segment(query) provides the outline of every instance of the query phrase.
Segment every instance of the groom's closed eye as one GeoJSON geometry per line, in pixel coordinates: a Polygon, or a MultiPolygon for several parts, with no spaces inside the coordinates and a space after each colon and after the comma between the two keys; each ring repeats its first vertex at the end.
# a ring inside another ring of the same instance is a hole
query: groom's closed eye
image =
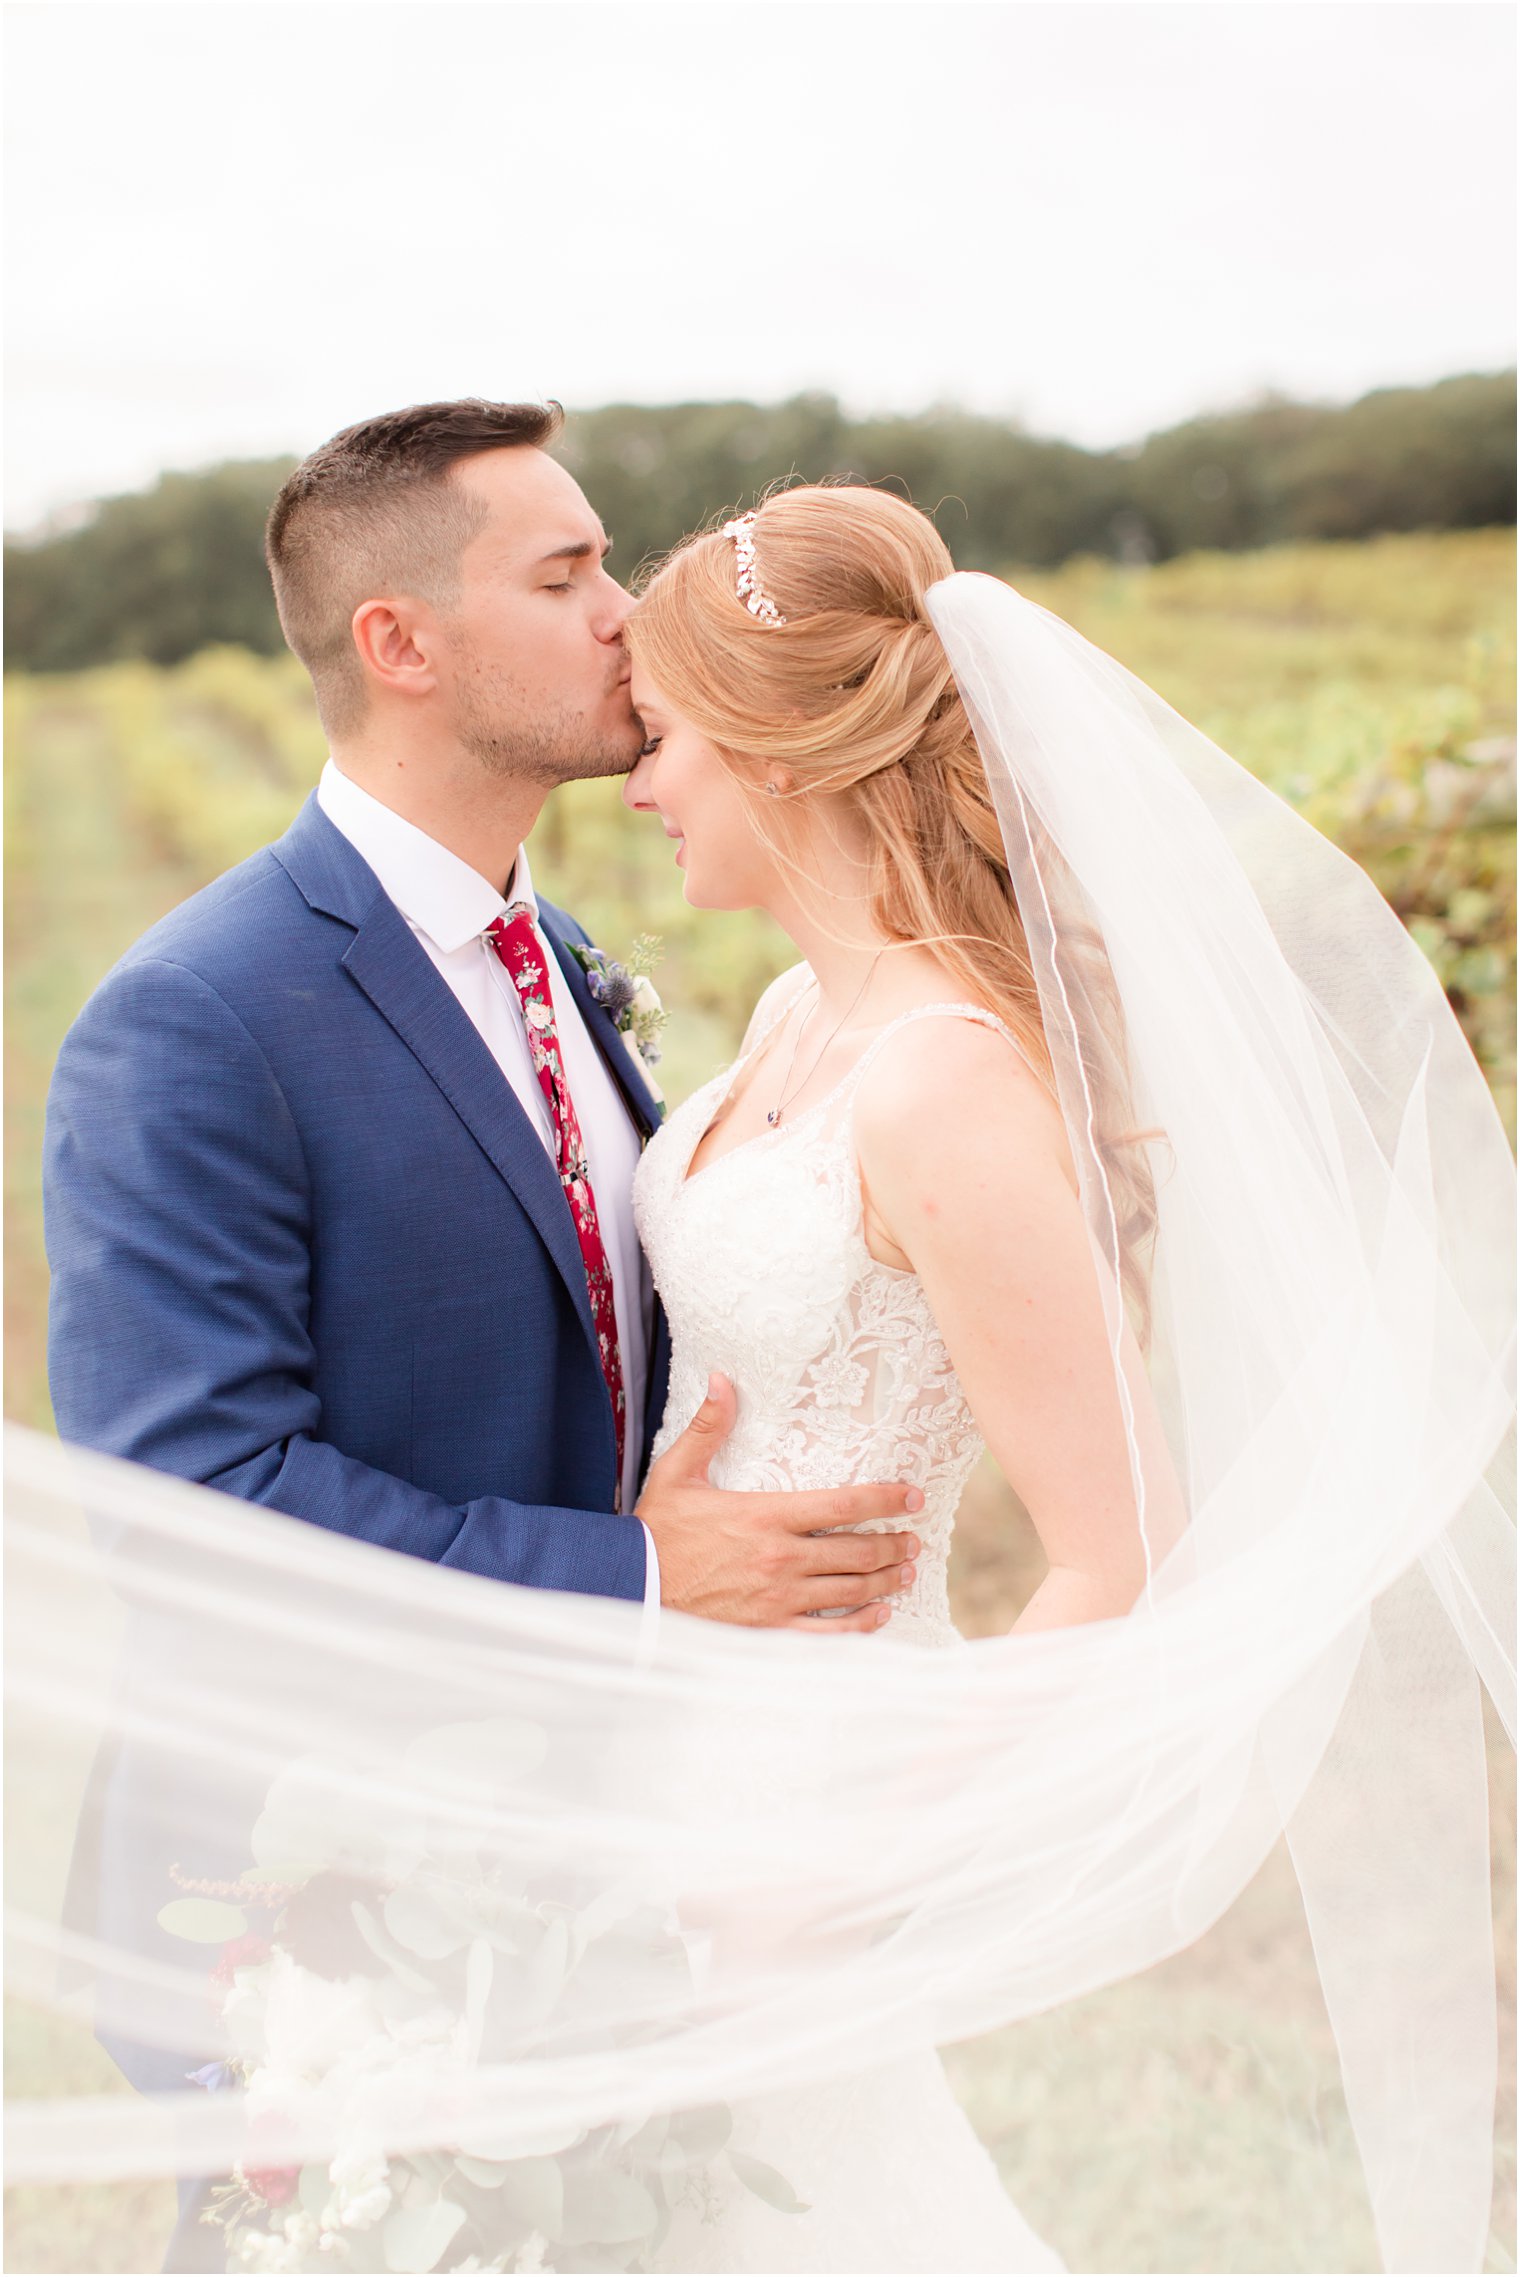
{"type": "MultiPolygon", "coordinates": [[[[566,563],[576,566],[583,562],[604,562],[613,545],[611,536],[604,536],[599,548],[588,539],[556,549],[542,558],[536,566],[543,567],[553,564],[566,563]]],[[[575,578],[571,575],[556,581],[544,582],[540,590],[565,593],[573,591],[575,578]]]]}

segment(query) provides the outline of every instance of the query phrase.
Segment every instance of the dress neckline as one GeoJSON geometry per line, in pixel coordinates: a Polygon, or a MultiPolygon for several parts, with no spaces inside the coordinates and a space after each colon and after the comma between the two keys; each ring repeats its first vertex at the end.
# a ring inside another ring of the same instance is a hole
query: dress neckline
{"type": "Polygon", "coordinates": [[[1024,1057],[1022,1048],[1005,1024],[985,1006],[963,1001],[941,1001],[910,1007],[880,1028],[835,1085],[789,1123],[758,1131],[694,1170],[691,1162],[710,1129],[717,1110],[730,1093],[742,1068],[755,1057],[800,998],[800,990],[746,1051],[713,1081],[722,1085],[685,1158],[677,1191],[683,1191],[726,1162],[764,1143],[777,1141],[794,1133],[835,1102],[858,1078],[877,1051],[898,1029],[921,1017],[940,1014],[967,1016],[1002,1033],[1024,1057]]]}

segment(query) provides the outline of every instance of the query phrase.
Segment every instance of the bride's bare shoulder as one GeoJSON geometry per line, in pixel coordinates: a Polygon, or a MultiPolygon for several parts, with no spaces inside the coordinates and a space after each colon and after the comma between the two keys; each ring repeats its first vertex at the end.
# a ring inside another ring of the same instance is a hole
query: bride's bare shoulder
{"type": "Polygon", "coordinates": [[[811,967],[804,961],[800,961],[775,978],[763,992],[755,1004],[741,1048],[741,1056],[747,1053],[784,1014],[813,977],[811,967]]]}
{"type": "Polygon", "coordinates": [[[1039,1180],[1052,1168],[1075,1186],[1061,1112],[1047,1083],[1004,1031],[971,1020],[946,1016],[907,1022],[868,1068],[855,1102],[855,1138],[862,1165],[881,1183],[954,1187],[986,1161],[1021,1165],[1039,1180]]]}

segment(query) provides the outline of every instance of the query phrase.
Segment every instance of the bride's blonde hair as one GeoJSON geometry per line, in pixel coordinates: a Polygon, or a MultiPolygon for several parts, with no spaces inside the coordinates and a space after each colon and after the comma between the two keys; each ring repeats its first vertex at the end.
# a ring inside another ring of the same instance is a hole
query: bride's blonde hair
{"type": "MultiPolygon", "coordinates": [[[[863,898],[877,928],[890,941],[931,949],[965,993],[1004,1019],[1054,1093],[1054,1079],[1031,960],[986,772],[947,657],[924,606],[926,589],[953,572],[952,556],[927,516],[890,492],[843,483],[775,491],[761,506],[750,528],[759,583],[785,623],[768,623],[751,612],[736,588],[736,543],[716,529],[687,539],[656,568],[625,630],[629,651],[672,705],[697,728],[750,798],[754,826],[774,854],[796,866],[786,807],[815,812],[824,793],[864,824],[868,859],[863,898]],[[781,766],[795,782],[780,798],[765,796],[766,771],[781,766]]],[[[1082,1047],[1098,1104],[1097,1140],[1118,1210],[1126,1289],[1143,1330],[1148,1318],[1146,1255],[1155,1222],[1154,1184],[1130,1116],[1117,1002],[1101,949],[1078,943],[1088,1005],[1103,1008],[1097,1034],[1083,1034],[1082,1047]]]]}

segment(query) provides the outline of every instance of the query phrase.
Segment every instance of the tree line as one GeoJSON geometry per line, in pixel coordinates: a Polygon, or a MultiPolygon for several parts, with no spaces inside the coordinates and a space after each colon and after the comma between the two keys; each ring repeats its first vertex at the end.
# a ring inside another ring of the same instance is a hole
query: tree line
{"type": "MultiPolygon", "coordinates": [[[[1124,448],[1099,452],[1029,434],[1011,423],[946,407],[910,416],[850,419],[831,396],[810,393],[770,407],[741,402],[646,407],[619,404],[570,416],[558,448],[615,538],[614,570],[627,582],[689,531],[751,504],[778,481],[852,478],[896,489],[933,514],[959,566],[993,571],[1053,566],[1078,553],[1145,563],[1204,548],[1237,551],[1287,541],[1359,538],[1385,532],[1513,524],[1516,486],[1516,376],[1514,372],[1457,376],[1424,388],[1383,388],[1341,408],[1270,399],[1242,411],[1196,418],[1124,448]]],[[[283,646],[262,558],[263,517],[294,459],[268,459],[163,475],[151,490],[100,501],[76,528],[5,543],[7,664],[32,671],[67,671],[132,657],[169,665],[217,642],[273,654],[283,646]]]]}

